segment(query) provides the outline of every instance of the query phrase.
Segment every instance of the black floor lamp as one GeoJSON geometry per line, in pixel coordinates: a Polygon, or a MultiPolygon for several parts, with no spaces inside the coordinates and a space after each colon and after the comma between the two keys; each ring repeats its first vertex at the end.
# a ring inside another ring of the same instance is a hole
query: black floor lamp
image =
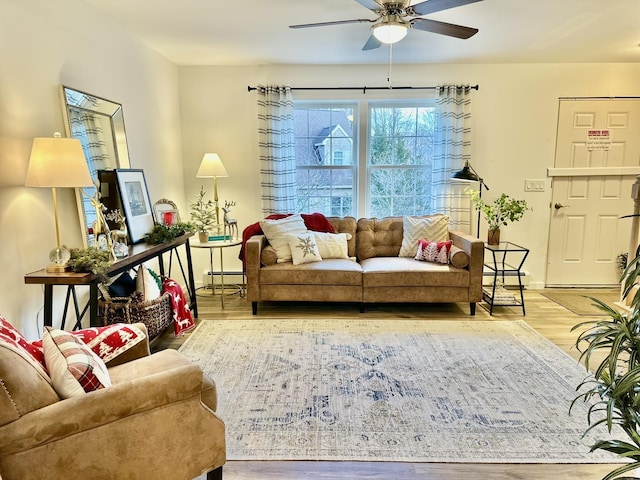
{"type": "MultiPolygon", "coordinates": [[[[482,200],[482,192],[484,187],[488,192],[489,187],[485,184],[483,180],[477,173],[473,168],[467,160],[462,169],[452,174],[451,178],[459,181],[468,182],[479,182],[479,196],[482,200]]],[[[480,239],[479,233],[480,227],[481,213],[478,208],[477,229],[477,235],[480,239]]]]}

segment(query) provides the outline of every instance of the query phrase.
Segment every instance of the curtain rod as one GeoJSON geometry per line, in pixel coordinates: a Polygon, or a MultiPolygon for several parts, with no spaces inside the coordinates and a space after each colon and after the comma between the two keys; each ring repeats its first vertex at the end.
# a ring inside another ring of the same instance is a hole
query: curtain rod
{"type": "MultiPolygon", "coordinates": [[[[365,95],[367,90],[434,90],[438,88],[434,86],[412,87],[411,86],[397,87],[388,86],[386,87],[370,87],[364,86],[362,87],[291,87],[291,90],[302,90],[300,91],[311,90],[323,91],[330,90],[361,90],[365,95]]],[[[456,88],[459,89],[468,88],[474,90],[479,90],[479,85],[477,84],[473,86],[469,86],[457,85],[456,88]]],[[[250,92],[258,89],[258,87],[254,87],[248,86],[246,91],[250,92]]]]}

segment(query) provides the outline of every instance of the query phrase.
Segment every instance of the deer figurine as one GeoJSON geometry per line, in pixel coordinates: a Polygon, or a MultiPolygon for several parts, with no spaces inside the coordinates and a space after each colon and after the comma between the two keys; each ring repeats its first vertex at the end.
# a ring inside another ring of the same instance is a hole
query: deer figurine
{"type": "Polygon", "coordinates": [[[107,208],[103,205],[101,201],[100,186],[98,181],[94,179],[94,183],[96,186],[96,190],[94,195],[90,197],[83,192],[89,199],[91,204],[95,208],[96,214],[96,220],[92,223],[92,228],[94,240],[94,244],[98,249],[99,247],[100,236],[104,237],[105,243],[110,254],[115,258],[115,254],[108,224],[105,215],[107,208]]]}
{"type": "Polygon", "coordinates": [[[118,224],[118,229],[110,231],[111,240],[114,245],[120,242],[127,246],[128,234],[128,230],[126,224],[126,217],[123,216],[119,209],[115,209],[104,217],[108,220],[114,222],[118,224]]]}
{"type": "Polygon", "coordinates": [[[234,206],[236,205],[235,201],[230,202],[225,200],[225,205],[222,209],[224,212],[224,226],[223,235],[227,235],[227,227],[229,230],[229,239],[234,239],[238,237],[238,232],[237,219],[232,219],[229,217],[230,207],[234,206]]]}

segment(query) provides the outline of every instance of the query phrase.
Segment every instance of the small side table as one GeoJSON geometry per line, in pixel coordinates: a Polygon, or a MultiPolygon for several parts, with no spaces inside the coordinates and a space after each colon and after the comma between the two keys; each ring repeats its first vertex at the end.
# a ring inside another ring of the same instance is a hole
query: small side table
{"type": "Polygon", "coordinates": [[[213,268],[214,264],[213,259],[213,250],[218,248],[220,253],[219,257],[220,261],[220,281],[221,303],[222,308],[224,309],[224,276],[223,253],[222,249],[241,245],[242,241],[238,239],[234,239],[230,240],[211,241],[202,243],[190,243],[191,247],[196,248],[205,248],[209,249],[210,268],[211,278],[211,284],[212,294],[215,294],[215,286],[213,276],[213,268]]]}
{"type": "Polygon", "coordinates": [[[521,270],[524,263],[529,253],[529,249],[510,242],[501,242],[497,245],[491,245],[485,244],[485,258],[489,257],[484,266],[493,272],[493,287],[489,290],[483,288],[483,299],[489,306],[489,312],[492,316],[493,306],[521,306],[523,315],[526,315],[523,293],[522,277],[524,274],[521,270]],[[505,277],[514,276],[518,279],[519,301],[515,298],[507,301],[501,300],[496,297],[496,291],[497,281],[500,278],[504,284],[505,277]]]}

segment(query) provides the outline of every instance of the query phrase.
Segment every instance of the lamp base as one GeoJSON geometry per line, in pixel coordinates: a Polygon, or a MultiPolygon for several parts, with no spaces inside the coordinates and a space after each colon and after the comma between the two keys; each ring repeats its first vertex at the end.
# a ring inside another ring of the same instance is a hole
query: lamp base
{"type": "Polygon", "coordinates": [[[45,270],[46,270],[47,273],[63,273],[71,270],[71,269],[68,265],[64,264],[60,265],[61,264],[52,264],[47,266],[45,270]]]}
{"type": "Polygon", "coordinates": [[[69,251],[66,247],[62,246],[53,249],[49,254],[49,259],[53,263],[46,267],[46,271],[49,273],[62,273],[66,271],[70,270],[70,268],[67,264],[71,256],[69,251]]]}

